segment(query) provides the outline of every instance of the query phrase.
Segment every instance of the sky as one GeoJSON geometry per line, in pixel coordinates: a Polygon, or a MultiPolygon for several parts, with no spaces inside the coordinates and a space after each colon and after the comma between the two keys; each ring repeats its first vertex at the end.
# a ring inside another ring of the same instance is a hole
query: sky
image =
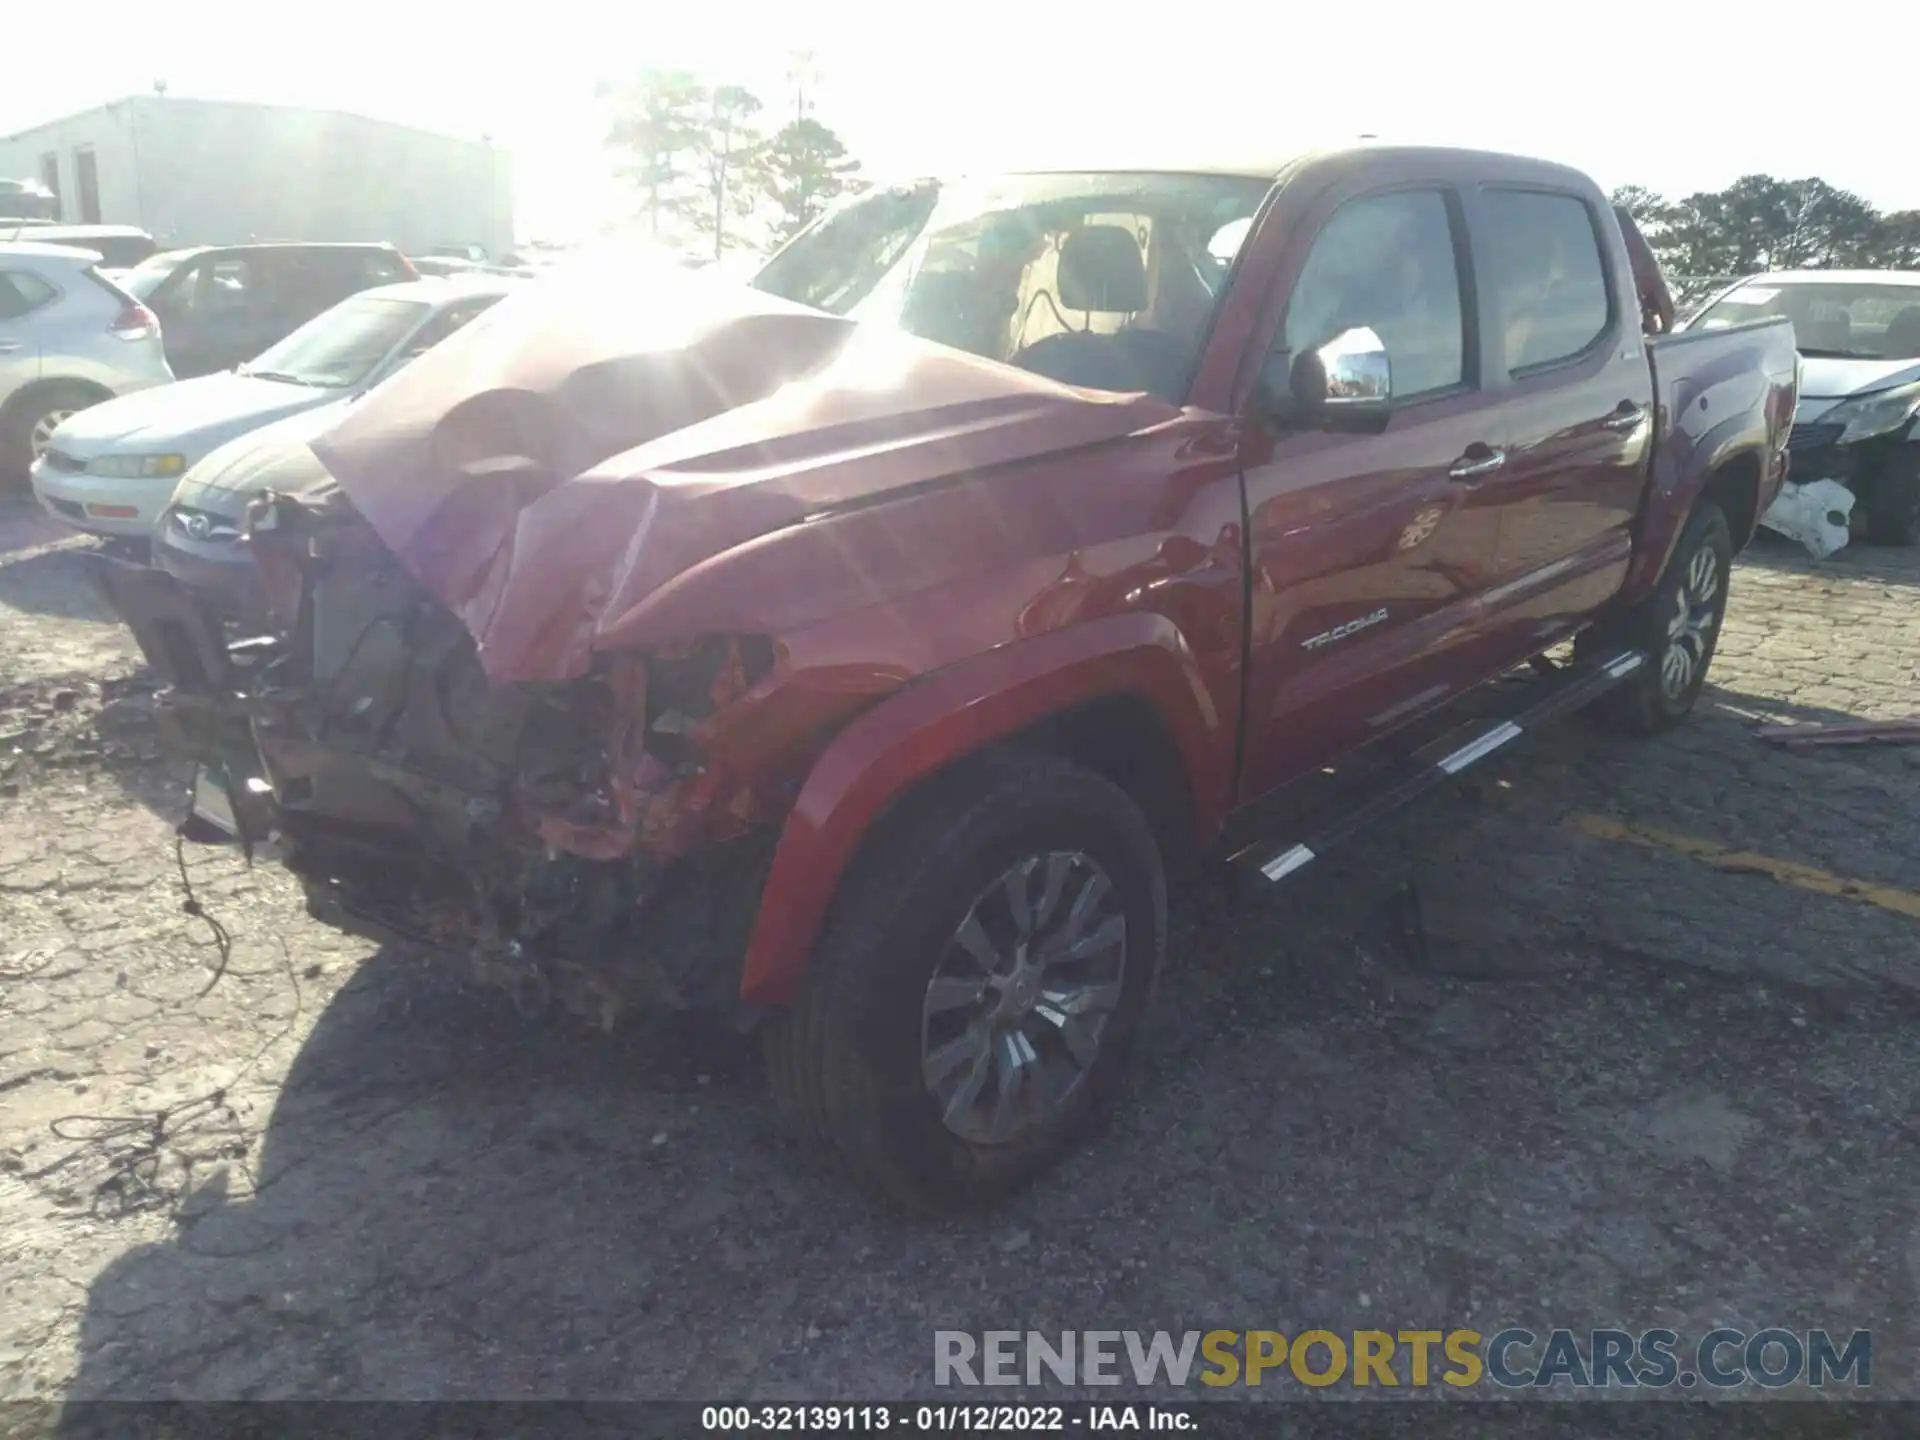
{"type": "Polygon", "coordinates": [[[1764,23],[1752,5],[1713,0],[1600,8],[1469,0],[1447,7],[1403,3],[1291,5],[973,0],[960,8],[841,0],[620,6],[594,0],[430,6],[345,0],[289,11],[229,0],[177,0],[161,14],[126,0],[98,0],[86,14],[103,41],[44,66],[11,67],[0,91],[0,135],[165,83],[173,95],[322,106],[474,137],[488,135],[514,153],[522,237],[570,238],[632,207],[611,175],[594,87],[656,65],[689,68],[711,81],[746,84],[778,112],[789,107],[789,55],[810,49],[817,68],[815,115],[837,129],[872,172],[917,174],[1091,155],[1284,155],[1369,132],[1389,141],[1474,145],[1561,160],[1587,170],[1606,188],[1633,181],[1673,195],[1723,187],[1744,173],[1823,177],[1885,209],[1920,208],[1920,174],[1910,138],[1911,87],[1874,79],[1864,50],[1911,27],[1910,7],[1862,0],[1833,22],[1764,23]],[[1788,30],[1827,55],[1812,71],[1860,77],[1844,89],[1809,97],[1798,89],[1788,30]]]}

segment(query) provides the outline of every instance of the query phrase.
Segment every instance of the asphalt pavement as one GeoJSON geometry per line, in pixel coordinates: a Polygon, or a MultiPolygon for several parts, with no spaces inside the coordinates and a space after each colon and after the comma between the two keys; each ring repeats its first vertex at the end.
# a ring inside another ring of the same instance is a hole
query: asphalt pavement
{"type": "Polygon", "coordinates": [[[233,940],[223,977],[206,927],[183,912],[171,837],[183,776],[158,756],[136,655],[78,578],[78,542],[22,508],[0,513],[0,1396],[92,1398],[932,1398],[936,1329],[1475,1329],[1871,1329],[1876,1397],[1920,1398],[1914,1295],[1920,1292],[1920,908],[1920,747],[1785,753],[1752,737],[1758,719],[1920,715],[1920,555],[1854,548],[1818,565],[1768,539],[1741,561],[1711,692],[1688,727],[1650,743],[1607,738],[1579,719],[1517,747],[1268,901],[1232,914],[1182,895],[1158,1017],[1126,1104],[1090,1148],[996,1215],[932,1227],[888,1218],[821,1178],[774,1132],[751,1048],[689,1025],[648,1025],[608,1038],[518,1017],[414,955],[373,951],[307,921],[285,877],[222,852],[188,851],[192,888],[233,940]],[[1418,895],[1425,943],[1408,940],[1408,895],[1418,895]]]}

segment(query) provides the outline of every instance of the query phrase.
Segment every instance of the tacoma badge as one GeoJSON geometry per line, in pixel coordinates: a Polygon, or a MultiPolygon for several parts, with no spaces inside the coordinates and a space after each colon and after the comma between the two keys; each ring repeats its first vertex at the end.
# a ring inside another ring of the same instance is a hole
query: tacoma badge
{"type": "Polygon", "coordinates": [[[1346,638],[1383,621],[1388,617],[1388,609],[1384,607],[1311,637],[1301,643],[1303,649],[1314,650],[1332,642],[1346,638]]]}

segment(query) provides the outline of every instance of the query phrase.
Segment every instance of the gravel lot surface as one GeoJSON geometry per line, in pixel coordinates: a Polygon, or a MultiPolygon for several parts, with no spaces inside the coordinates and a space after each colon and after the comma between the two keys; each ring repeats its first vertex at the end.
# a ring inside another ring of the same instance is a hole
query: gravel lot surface
{"type": "Polygon", "coordinates": [[[1607,740],[1577,720],[1533,740],[1270,901],[1226,916],[1185,903],[1158,1022],[1129,1102],[1094,1146],[997,1216],[928,1229],[885,1218],[809,1172],[762,1113],[757,1057],[737,1041],[667,1025],[605,1039],[521,1020],[411,954],[373,952],[309,922],[280,874],[189,847],[193,888],[234,939],[228,972],[213,986],[207,931],[183,911],[171,837],[184,777],[157,758],[135,652],[76,576],[79,542],[18,507],[0,512],[0,1395],[94,1397],[663,1397],[760,1399],[931,1396],[935,1328],[1475,1328],[1872,1328],[1876,1394],[1919,1399],[1920,918],[1664,848],[1597,838],[1579,816],[1608,817],[1910,894],[1920,891],[1920,746],[1784,754],[1751,738],[1759,715],[1890,717],[1920,714],[1920,557],[1864,547],[1818,565],[1765,538],[1741,563],[1710,697],[1692,725],[1653,743],[1607,740]],[[1425,954],[1392,939],[1391,902],[1411,877],[1426,902],[1425,954]]]}

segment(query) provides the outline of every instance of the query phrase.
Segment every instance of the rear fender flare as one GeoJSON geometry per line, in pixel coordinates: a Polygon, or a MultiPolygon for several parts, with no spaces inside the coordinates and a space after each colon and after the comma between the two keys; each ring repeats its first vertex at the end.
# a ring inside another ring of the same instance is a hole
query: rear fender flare
{"type": "Polygon", "coordinates": [[[1159,614],[1133,613],[1101,618],[994,649],[927,675],[854,720],[827,746],[811,768],[783,827],[767,877],[745,957],[741,996],[750,1005],[785,1006],[795,998],[833,895],[874,822],[894,799],[952,763],[1046,718],[1088,701],[1120,694],[1135,694],[1154,706],[1175,746],[1189,787],[1197,839],[1208,838],[1223,820],[1232,786],[1232,717],[1220,715],[1189,645],[1172,621],[1159,614]]]}
{"type": "MultiPolygon", "coordinates": [[[[1700,439],[1691,456],[1678,464],[1666,458],[1656,463],[1655,483],[1638,534],[1634,557],[1620,596],[1621,604],[1632,605],[1653,591],[1665,569],[1685,525],[1717,474],[1729,465],[1748,457],[1757,460],[1763,487],[1770,459],[1763,431],[1759,435],[1750,417],[1737,417],[1700,439]],[[1670,469],[1664,478],[1659,471],[1670,465],[1683,472],[1676,477],[1670,469]]],[[[1742,544],[1745,537],[1735,536],[1736,547],[1742,544]]]]}

